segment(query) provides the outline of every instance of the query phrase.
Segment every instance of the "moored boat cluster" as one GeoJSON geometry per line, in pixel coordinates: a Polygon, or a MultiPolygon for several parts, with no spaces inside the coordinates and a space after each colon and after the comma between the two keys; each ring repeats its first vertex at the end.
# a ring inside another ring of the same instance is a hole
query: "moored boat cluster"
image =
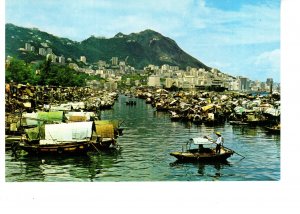
{"type": "Polygon", "coordinates": [[[234,92],[226,92],[222,93],[212,92],[200,92],[190,91],[186,92],[182,91],[176,92],[170,92],[164,89],[140,88],[134,92],[137,97],[145,99],[145,102],[150,104],[157,109],[155,110],[169,112],[171,120],[175,121],[190,121],[196,124],[214,125],[223,124],[227,121],[234,125],[263,125],[269,127],[280,127],[280,94],[276,93],[264,96],[258,94],[254,96],[249,94],[234,92]]]}
{"type": "Polygon", "coordinates": [[[118,97],[118,94],[114,92],[100,91],[94,90],[90,88],[81,88],[41,87],[35,87],[28,85],[22,85],[6,84],[5,102],[6,116],[5,120],[6,124],[5,130],[6,138],[6,146],[15,149],[19,147],[31,154],[59,154],[64,153],[68,154],[79,153],[85,153],[90,150],[97,151],[117,146],[116,142],[116,138],[122,134],[122,130],[120,126],[122,122],[118,120],[101,120],[100,110],[111,108],[118,97]]]}
{"type": "Polygon", "coordinates": [[[48,111],[60,109],[65,110],[91,110],[95,111],[101,109],[105,109],[110,108],[114,105],[114,100],[118,98],[118,94],[114,92],[110,92],[103,90],[97,90],[87,87],[62,87],[40,86],[34,86],[9,83],[11,84],[6,84],[5,103],[5,108],[6,112],[13,113],[22,109],[27,111],[27,112],[39,110],[41,111],[44,110],[48,111]]]}

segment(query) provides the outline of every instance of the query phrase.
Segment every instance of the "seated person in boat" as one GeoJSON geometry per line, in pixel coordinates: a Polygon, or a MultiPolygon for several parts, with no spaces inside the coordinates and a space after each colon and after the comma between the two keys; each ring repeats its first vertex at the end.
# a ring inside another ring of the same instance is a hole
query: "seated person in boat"
{"type": "Polygon", "coordinates": [[[199,152],[204,152],[204,149],[203,144],[199,144],[198,151],[199,152]]]}

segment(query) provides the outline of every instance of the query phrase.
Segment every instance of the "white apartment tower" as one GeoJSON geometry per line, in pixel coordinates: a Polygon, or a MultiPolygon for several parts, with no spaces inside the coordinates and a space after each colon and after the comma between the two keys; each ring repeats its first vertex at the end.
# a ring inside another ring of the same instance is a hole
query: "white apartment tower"
{"type": "Polygon", "coordinates": [[[118,57],[112,57],[111,62],[112,60],[112,65],[116,66],[117,64],[118,66],[118,57]]]}
{"type": "Polygon", "coordinates": [[[44,49],[46,48],[39,48],[39,55],[46,56],[47,54],[46,50],[44,49]]]}
{"type": "Polygon", "coordinates": [[[60,56],[59,58],[58,56],[58,62],[61,64],[65,64],[65,57],[64,56],[60,56]]]}
{"type": "Polygon", "coordinates": [[[86,63],[86,57],[84,56],[80,56],[80,61],[84,63],[86,63]]]}
{"type": "Polygon", "coordinates": [[[31,51],[31,44],[29,43],[25,43],[25,50],[30,51],[31,51]]]}

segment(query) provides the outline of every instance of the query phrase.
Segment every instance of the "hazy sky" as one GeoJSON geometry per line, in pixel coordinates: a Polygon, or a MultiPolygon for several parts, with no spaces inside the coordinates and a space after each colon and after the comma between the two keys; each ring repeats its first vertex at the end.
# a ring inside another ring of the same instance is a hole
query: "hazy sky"
{"type": "Polygon", "coordinates": [[[91,35],[111,37],[120,32],[127,34],[134,32],[139,32],[146,29],[151,29],[175,40],[182,49],[209,66],[217,68],[224,72],[235,76],[239,75],[248,77],[253,80],[265,81],[269,76],[279,83],[280,79],[280,0],[156,0],[72,0],[6,0],[5,11],[6,22],[25,27],[37,27],[41,30],[62,37],[66,37],[73,40],[82,41],[91,35]]]}

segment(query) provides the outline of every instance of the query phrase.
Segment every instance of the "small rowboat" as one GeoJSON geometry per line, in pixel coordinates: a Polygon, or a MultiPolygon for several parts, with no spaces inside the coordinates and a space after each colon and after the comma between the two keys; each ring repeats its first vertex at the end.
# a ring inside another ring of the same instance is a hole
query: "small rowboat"
{"type": "Polygon", "coordinates": [[[280,126],[275,126],[271,127],[265,127],[265,129],[269,132],[267,133],[276,134],[280,134],[280,126]]]}
{"type": "Polygon", "coordinates": [[[129,101],[126,101],[126,105],[131,105],[129,106],[136,105],[136,101],[131,101],[133,100],[129,101]]]}
{"type": "Polygon", "coordinates": [[[249,125],[249,123],[240,121],[230,121],[228,122],[232,125],[249,125]]]}
{"type": "Polygon", "coordinates": [[[216,153],[215,148],[206,148],[202,146],[205,145],[211,145],[214,143],[213,142],[205,138],[193,138],[189,140],[189,141],[186,145],[186,149],[182,148],[182,151],[171,152],[170,155],[176,157],[179,161],[188,162],[225,162],[227,158],[228,158],[235,153],[233,150],[223,147],[221,149],[220,153],[216,153]],[[198,148],[191,148],[192,145],[198,145],[198,148]]]}

